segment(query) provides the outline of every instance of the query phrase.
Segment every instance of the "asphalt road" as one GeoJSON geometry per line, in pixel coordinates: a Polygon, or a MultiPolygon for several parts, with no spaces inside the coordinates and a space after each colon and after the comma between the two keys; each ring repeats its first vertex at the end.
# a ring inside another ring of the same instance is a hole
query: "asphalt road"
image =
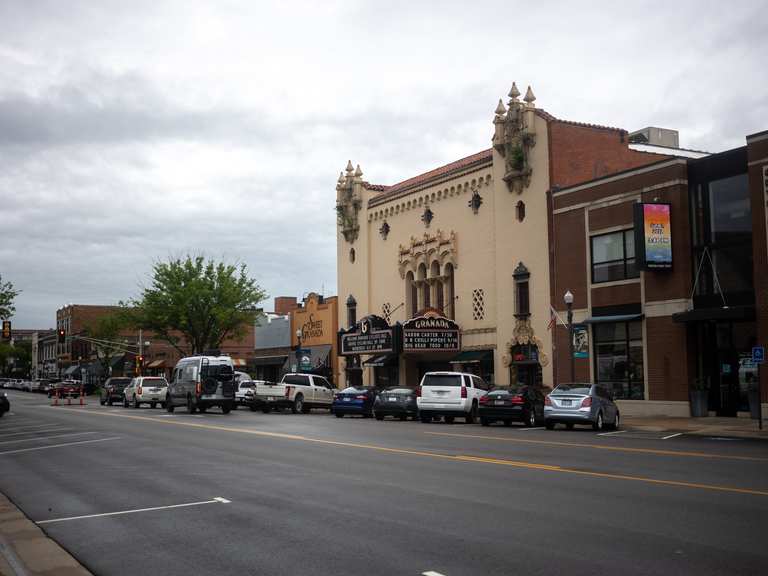
{"type": "Polygon", "coordinates": [[[768,444],[763,441],[714,439],[629,432],[600,436],[588,429],[570,431],[334,418],[321,411],[308,415],[210,412],[204,415],[98,406],[50,407],[44,397],[9,391],[13,411],[0,419],[0,490],[90,570],[99,575],[301,575],[415,575],[612,574],[761,574],[768,566],[765,531],[768,520],[768,444]]]}

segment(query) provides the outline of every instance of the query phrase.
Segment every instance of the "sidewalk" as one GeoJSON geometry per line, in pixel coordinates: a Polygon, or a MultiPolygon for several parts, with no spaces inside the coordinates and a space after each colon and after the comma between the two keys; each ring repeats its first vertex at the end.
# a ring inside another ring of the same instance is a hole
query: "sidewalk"
{"type": "Polygon", "coordinates": [[[649,417],[625,416],[622,420],[622,428],[652,432],[662,432],[666,431],[697,435],[724,437],[749,438],[768,440],[768,420],[764,420],[762,432],[758,428],[758,421],[744,418],[705,417],[701,418],[649,417]]]}
{"type": "Polygon", "coordinates": [[[12,503],[4,495],[0,494],[0,576],[87,576],[92,575],[80,563],[54,541],[49,538],[12,503]]]}

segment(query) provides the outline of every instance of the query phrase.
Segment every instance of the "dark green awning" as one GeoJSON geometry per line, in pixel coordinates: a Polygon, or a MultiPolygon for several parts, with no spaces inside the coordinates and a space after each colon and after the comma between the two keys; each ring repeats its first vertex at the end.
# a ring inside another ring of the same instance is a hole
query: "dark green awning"
{"type": "Polygon", "coordinates": [[[380,367],[387,366],[396,365],[398,360],[398,356],[394,354],[387,354],[381,355],[374,356],[363,362],[364,365],[369,366],[380,367]]]}
{"type": "Polygon", "coordinates": [[[588,324],[613,323],[633,321],[642,319],[643,314],[627,314],[623,315],[603,316],[588,317],[582,323],[588,324]]]}
{"type": "Polygon", "coordinates": [[[493,353],[493,350],[467,350],[461,352],[449,362],[452,364],[461,364],[480,363],[491,357],[493,353]]]}

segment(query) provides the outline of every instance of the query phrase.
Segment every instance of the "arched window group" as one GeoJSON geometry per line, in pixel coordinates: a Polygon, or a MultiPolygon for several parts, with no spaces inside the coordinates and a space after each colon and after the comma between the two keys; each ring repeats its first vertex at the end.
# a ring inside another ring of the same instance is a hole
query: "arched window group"
{"type": "Polygon", "coordinates": [[[455,318],[454,267],[450,262],[441,267],[439,262],[433,261],[428,268],[423,262],[418,267],[415,274],[410,270],[406,275],[406,305],[408,317],[413,317],[426,308],[435,308],[448,318],[455,318]]]}

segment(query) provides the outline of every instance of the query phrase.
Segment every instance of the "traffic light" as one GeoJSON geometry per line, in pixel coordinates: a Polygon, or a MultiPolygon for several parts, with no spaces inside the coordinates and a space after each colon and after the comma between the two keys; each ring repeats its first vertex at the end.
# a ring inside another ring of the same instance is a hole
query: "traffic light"
{"type": "Polygon", "coordinates": [[[57,333],[57,342],[60,344],[65,344],[66,340],[66,331],[63,329],[59,329],[57,333]]]}
{"type": "Polygon", "coordinates": [[[136,375],[141,375],[144,362],[144,357],[141,355],[137,355],[135,358],[135,371],[136,375]]]}
{"type": "Polygon", "coordinates": [[[5,319],[2,323],[2,338],[5,340],[10,340],[11,338],[11,321],[5,319]]]}

